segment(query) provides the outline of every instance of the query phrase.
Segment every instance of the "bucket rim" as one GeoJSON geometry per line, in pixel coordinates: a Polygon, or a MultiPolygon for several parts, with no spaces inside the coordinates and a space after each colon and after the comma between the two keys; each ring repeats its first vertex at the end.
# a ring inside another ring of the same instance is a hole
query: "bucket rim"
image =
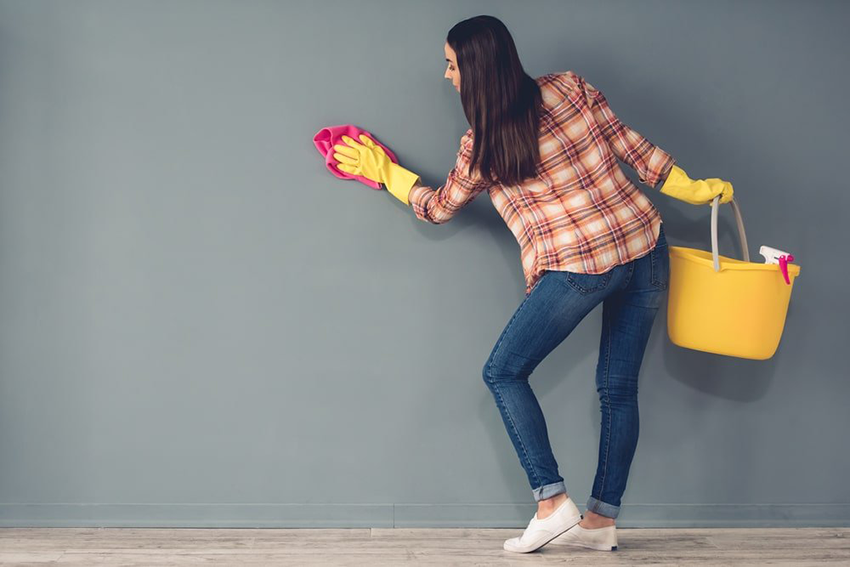
{"type": "MultiPolygon", "coordinates": [[[[714,269],[714,265],[712,257],[712,252],[700,249],[687,247],[668,245],[670,255],[714,269]],[[707,258],[703,256],[707,254],[707,258]]],[[[718,255],[721,265],[721,270],[756,271],[775,271],[779,269],[779,264],[772,264],[752,262],[727,257],[722,255],[718,255]]],[[[801,266],[791,263],[787,265],[789,276],[794,275],[799,275],[801,266]]]]}

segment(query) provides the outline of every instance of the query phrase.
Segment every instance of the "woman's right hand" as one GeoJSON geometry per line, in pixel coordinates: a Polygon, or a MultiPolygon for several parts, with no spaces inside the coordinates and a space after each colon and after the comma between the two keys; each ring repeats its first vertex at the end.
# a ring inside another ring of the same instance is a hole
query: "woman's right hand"
{"type": "Polygon", "coordinates": [[[693,180],[680,168],[674,165],[659,191],[667,195],[694,205],[709,204],[717,195],[721,195],[720,203],[725,204],[732,200],[734,191],[731,183],[718,178],[710,178],[703,180],[693,180]]]}

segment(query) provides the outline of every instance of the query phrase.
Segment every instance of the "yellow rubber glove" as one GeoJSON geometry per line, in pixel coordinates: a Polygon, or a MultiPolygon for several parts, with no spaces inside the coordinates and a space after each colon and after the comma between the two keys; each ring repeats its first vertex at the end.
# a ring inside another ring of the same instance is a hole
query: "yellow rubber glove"
{"type": "Polygon", "coordinates": [[[733,199],[733,188],[731,183],[718,178],[711,178],[703,180],[693,180],[678,166],[674,165],[660,190],[663,193],[677,199],[696,205],[709,204],[717,195],[721,195],[719,203],[724,204],[733,199]]]}
{"type": "Polygon", "coordinates": [[[361,144],[347,136],[341,136],[346,145],[334,144],[334,158],[339,162],[338,169],[344,172],[365,177],[373,181],[384,184],[390,193],[408,206],[408,195],[411,189],[420,178],[420,176],[392,162],[381,147],[375,144],[373,140],[361,133],[360,137],[361,144]]]}

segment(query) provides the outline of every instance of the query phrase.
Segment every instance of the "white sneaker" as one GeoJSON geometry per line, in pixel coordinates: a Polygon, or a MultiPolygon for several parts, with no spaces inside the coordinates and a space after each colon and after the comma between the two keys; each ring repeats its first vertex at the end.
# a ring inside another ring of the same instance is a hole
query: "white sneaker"
{"type": "Polygon", "coordinates": [[[566,501],[559,506],[556,510],[544,519],[538,519],[536,512],[522,536],[509,539],[504,542],[504,549],[511,552],[524,553],[535,551],[577,524],[581,519],[580,511],[571,499],[567,497],[566,501]]]}
{"type": "Polygon", "coordinates": [[[583,547],[603,551],[612,551],[617,549],[617,542],[616,527],[612,525],[603,528],[589,529],[584,528],[577,523],[552,541],[552,545],[567,545],[583,547]]]}

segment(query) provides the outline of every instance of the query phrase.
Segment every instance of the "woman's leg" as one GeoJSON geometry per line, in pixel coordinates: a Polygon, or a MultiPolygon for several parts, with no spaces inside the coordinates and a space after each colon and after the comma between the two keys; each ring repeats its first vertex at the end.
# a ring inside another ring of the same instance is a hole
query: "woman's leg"
{"type": "Polygon", "coordinates": [[[621,272],[618,268],[601,275],[577,274],[547,271],[516,311],[504,329],[483,369],[483,378],[494,397],[505,426],[530,483],[535,500],[539,502],[567,492],[550,446],[545,419],[529,383],[529,376],[539,363],[564,340],[582,319],[609,294],[621,272]]]}
{"type": "Polygon", "coordinates": [[[656,315],[664,299],[669,280],[669,260],[667,243],[662,229],[658,243],[653,251],[631,263],[628,282],[623,290],[610,295],[603,303],[603,323],[596,377],[596,382],[601,408],[601,429],[597,470],[591,494],[587,504],[588,516],[582,523],[583,527],[595,527],[613,524],[613,519],[619,515],[621,499],[624,492],[639,433],[638,392],[638,376],[645,350],[656,315]],[[598,518],[593,513],[609,519],[598,518]]]}

